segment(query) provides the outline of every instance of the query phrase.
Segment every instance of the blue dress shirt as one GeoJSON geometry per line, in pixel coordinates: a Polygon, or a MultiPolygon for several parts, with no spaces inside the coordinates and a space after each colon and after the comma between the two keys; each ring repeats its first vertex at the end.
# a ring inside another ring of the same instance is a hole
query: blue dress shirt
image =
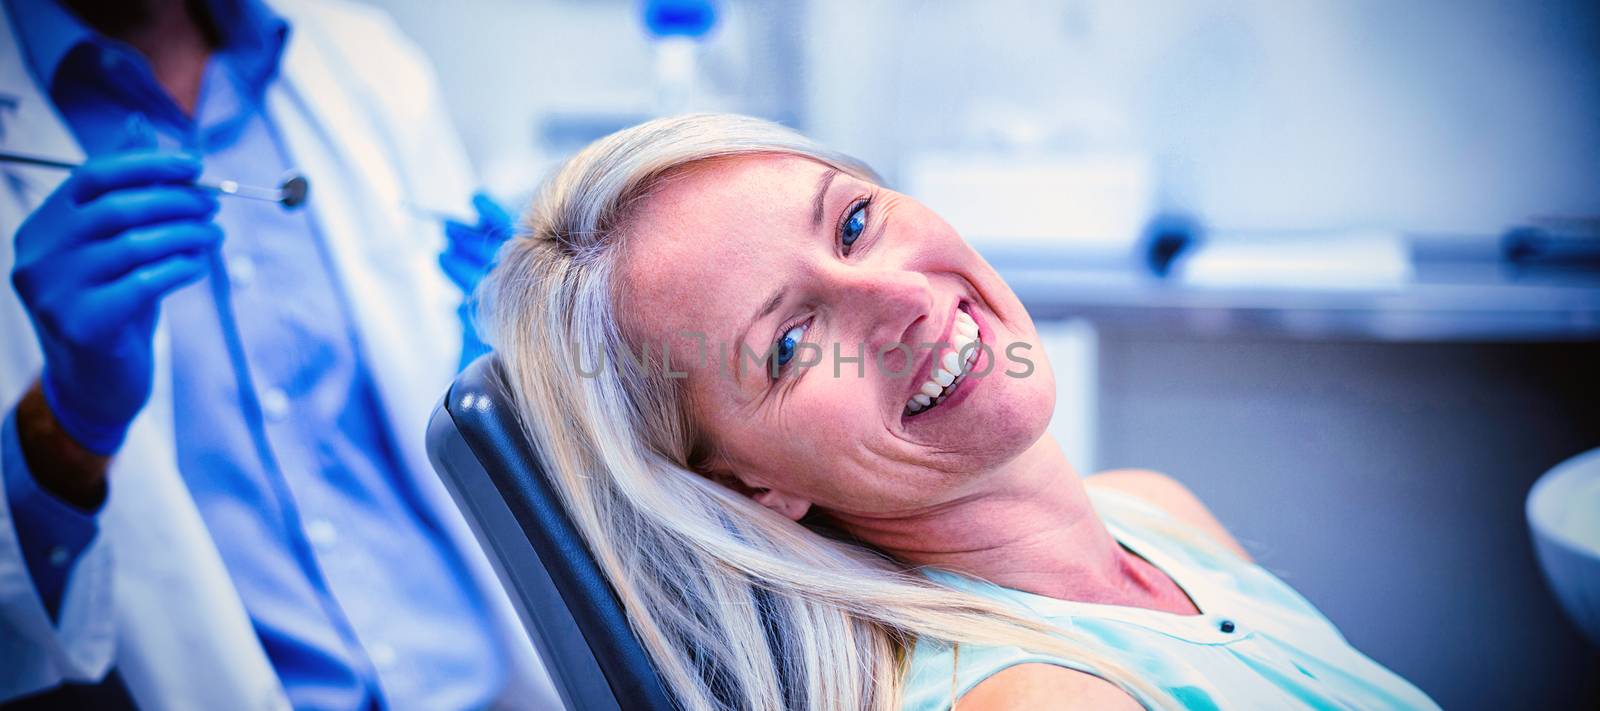
{"type": "MultiPolygon", "coordinates": [[[[258,201],[225,198],[216,220],[226,236],[208,277],[167,297],[165,315],[172,338],[178,465],[272,663],[296,708],[482,708],[504,684],[506,674],[485,602],[455,549],[422,511],[386,427],[381,404],[354,334],[351,310],[326,247],[310,215],[258,201]]],[[[206,65],[196,110],[190,117],[164,92],[142,54],[94,31],[53,1],[5,0],[32,71],[88,154],[112,152],[126,118],[135,112],[148,118],[161,145],[202,155],[208,177],[275,186],[293,165],[262,106],[263,94],[274,79],[290,27],[256,0],[217,0],[204,4],[221,41],[206,65]]],[[[57,610],[72,564],[96,534],[95,513],[78,510],[37,487],[19,452],[14,414],[7,415],[3,436],[5,485],[28,568],[48,609],[57,610]]]]}

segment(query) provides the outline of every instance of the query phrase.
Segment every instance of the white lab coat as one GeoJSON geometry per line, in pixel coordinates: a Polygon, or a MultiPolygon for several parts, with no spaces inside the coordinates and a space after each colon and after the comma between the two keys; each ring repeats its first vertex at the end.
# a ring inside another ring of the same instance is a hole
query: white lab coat
{"type": "MultiPolygon", "coordinates": [[[[500,707],[558,708],[558,697],[481,549],[425,457],[425,421],[453,376],[462,338],[454,312],[462,297],[435,264],[444,239],[439,223],[416,220],[399,208],[407,201],[464,206],[474,185],[428,64],[385,15],[371,8],[327,0],[273,0],[272,5],[293,25],[278,79],[267,92],[266,108],[297,168],[310,179],[312,215],[328,243],[341,282],[353,302],[356,329],[409,474],[425,510],[463,554],[490,603],[512,673],[500,707]]],[[[252,629],[248,615],[176,466],[169,329],[163,318],[155,337],[155,383],[150,402],[136,418],[109,471],[110,493],[95,541],[81,556],[68,583],[57,625],[46,614],[23,561],[8,503],[0,486],[0,701],[35,692],[72,680],[95,681],[115,665],[138,705],[148,709],[287,709],[283,689],[252,629]]],[[[0,16],[0,148],[76,160],[83,152],[28,71],[8,19],[0,16]]],[[[42,361],[31,325],[13,289],[0,289],[0,407],[11,409],[40,371],[42,361]]],[[[20,223],[62,179],[61,173],[0,164],[0,273],[11,274],[15,235],[20,223]]]]}

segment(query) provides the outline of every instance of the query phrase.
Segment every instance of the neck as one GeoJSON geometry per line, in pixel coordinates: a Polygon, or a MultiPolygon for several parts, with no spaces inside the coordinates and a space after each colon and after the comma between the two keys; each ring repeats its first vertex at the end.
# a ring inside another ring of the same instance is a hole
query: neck
{"type": "Polygon", "coordinates": [[[184,0],[145,0],[141,2],[109,3],[74,0],[67,3],[85,22],[107,36],[126,42],[147,58],[158,82],[179,107],[188,115],[193,115],[197,103],[205,64],[216,41],[203,8],[197,3],[184,0]]]}
{"type": "Polygon", "coordinates": [[[930,565],[974,576],[1006,587],[1065,600],[1155,608],[1190,614],[1195,609],[1170,578],[1117,543],[1092,507],[1083,481],[1073,470],[1053,437],[1045,435],[1021,456],[982,479],[983,490],[931,508],[888,517],[840,517],[840,523],[854,535],[912,566],[930,565]]]}

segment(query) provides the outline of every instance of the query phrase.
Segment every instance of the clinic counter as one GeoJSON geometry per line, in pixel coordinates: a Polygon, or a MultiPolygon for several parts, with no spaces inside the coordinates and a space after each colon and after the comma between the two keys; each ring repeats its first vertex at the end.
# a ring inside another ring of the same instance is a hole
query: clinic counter
{"type": "Polygon", "coordinates": [[[1315,340],[1510,342],[1600,341],[1600,271],[1533,271],[1495,263],[1438,264],[1419,266],[1410,280],[1401,285],[1367,288],[1239,286],[1198,286],[1158,277],[1136,264],[1076,264],[1047,258],[1013,259],[1005,254],[985,254],[1037,320],[1084,318],[1107,330],[1175,331],[1199,337],[1255,336],[1315,340]]]}

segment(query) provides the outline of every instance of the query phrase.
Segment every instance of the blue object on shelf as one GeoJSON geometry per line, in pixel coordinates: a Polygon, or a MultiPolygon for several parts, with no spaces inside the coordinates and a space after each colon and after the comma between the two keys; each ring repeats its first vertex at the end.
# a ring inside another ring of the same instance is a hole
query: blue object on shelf
{"type": "Polygon", "coordinates": [[[1502,257],[1516,266],[1550,266],[1592,269],[1600,268],[1600,234],[1565,234],[1535,227],[1519,227],[1509,231],[1501,238],[1502,257]]]}
{"type": "Polygon", "coordinates": [[[645,0],[643,7],[644,23],[651,34],[658,37],[678,36],[698,39],[705,36],[716,23],[717,15],[714,3],[709,0],[645,0]]]}
{"type": "Polygon", "coordinates": [[[1202,231],[1198,221],[1186,215],[1173,213],[1157,215],[1147,226],[1143,238],[1143,252],[1147,268],[1157,277],[1166,277],[1171,271],[1172,265],[1182,253],[1192,248],[1199,242],[1202,231]]]}

